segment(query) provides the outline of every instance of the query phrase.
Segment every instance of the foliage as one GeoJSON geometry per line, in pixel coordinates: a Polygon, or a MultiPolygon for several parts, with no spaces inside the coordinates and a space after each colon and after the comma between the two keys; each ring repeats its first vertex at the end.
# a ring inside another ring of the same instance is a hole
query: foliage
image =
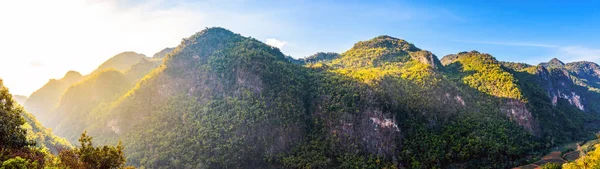
{"type": "Polygon", "coordinates": [[[592,151],[587,153],[587,154],[572,162],[566,163],[562,165],[562,169],[571,169],[590,168],[600,168],[600,144],[599,146],[598,144],[594,146],[595,150],[592,151]]]}
{"type": "Polygon", "coordinates": [[[22,158],[17,156],[17,157],[9,159],[1,163],[3,164],[0,167],[0,169],[26,169],[39,168],[39,164],[37,162],[33,162],[29,160],[25,159],[22,158]]]}
{"type": "Polygon", "coordinates": [[[25,122],[21,114],[25,111],[17,104],[12,100],[12,96],[9,92],[7,87],[3,85],[1,78],[0,81],[0,148],[17,148],[32,145],[32,143],[26,139],[26,132],[27,130],[21,127],[25,122]]]}
{"type": "Polygon", "coordinates": [[[56,134],[64,137],[73,142],[75,142],[78,134],[84,131],[84,127],[89,124],[88,119],[93,122],[93,118],[89,113],[93,111],[97,106],[115,100],[135,84],[122,73],[114,69],[108,69],[88,76],[85,80],[71,86],[67,89],[61,98],[60,103],[56,109],[52,111],[52,122],[46,126],[53,128],[56,134]]]}
{"type": "Polygon", "coordinates": [[[90,169],[97,168],[108,169],[119,168],[123,168],[126,161],[123,151],[123,147],[121,143],[120,143],[115,147],[108,146],[94,147],[92,143],[92,138],[84,132],[79,140],[80,146],[75,149],[71,150],[65,150],[60,152],[59,157],[62,162],[60,165],[63,167],[76,168],[86,168],[90,169]]]}
{"type": "Polygon", "coordinates": [[[562,165],[557,163],[547,163],[543,165],[542,164],[541,169],[562,169],[562,165]]]}
{"type": "Polygon", "coordinates": [[[22,115],[26,122],[22,127],[27,130],[27,140],[31,140],[36,142],[36,147],[38,147],[44,151],[48,151],[51,153],[57,153],[61,149],[69,148],[71,147],[70,143],[63,138],[58,137],[54,135],[50,129],[46,128],[39,123],[33,115],[27,112],[23,112],[22,115]]]}
{"type": "Polygon", "coordinates": [[[523,100],[521,91],[516,84],[517,82],[513,75],[503,69],[500,64],[495,58],[488,54],[484,54],[474,51],[475,52],[460,53],[454,61],[447,65],[447,68],[455,72],[459,72],[459,76],[465,84],[480,91],[497,97],[518,99],[523,100]]]}
{"type": "Polygon", "coordinates": [[[60,99],[62,95],[67,89],[71,85],[76,83],[83,79],[83,76],[77,72],[73,71],[69,71],[63,78],[57,80],[53,79],[51,80],[42,87],[36,91],[32,93],[23,106],[24,106],[27,111],[33,114],[36,118],[40,120],[41,124],[47,126],[50,122],[51,112],[59,103],[60,99]]]}
{"type": "Polygon", "coordinates": [[[317,53],[298,60],[304,64],[308,64],[308,63],[312,64],[320,62],[329,62],[341,56],[340,55],[340,54],[332,52],[319,52],[317,53]]]}
{"type": "Polygon", "coordinates": [[[123,146],[120,144],[115,147],[104,146],[102,147],[93,147],[90,137],[84,133],[81,138],[81,148],[72,150],[65,141],[51,134],[50,131],[41,126],[32,115],[26,112],[13,100],[11,95],[0,79],[0,128],[0,158],[0,168],[5,169],[11,169],[48,168],[54,168],[58,167],[63,168],[122,168],[125,162],[125,158],[123,152],[123,146]],[[65,149],[60,153],[61,157],[65,163],[63,163],[55,156],[48,151],[58,152],[58,149],[65,149]],[[35,147],[35,141],[39,141],[39,147],[35,147]]]}

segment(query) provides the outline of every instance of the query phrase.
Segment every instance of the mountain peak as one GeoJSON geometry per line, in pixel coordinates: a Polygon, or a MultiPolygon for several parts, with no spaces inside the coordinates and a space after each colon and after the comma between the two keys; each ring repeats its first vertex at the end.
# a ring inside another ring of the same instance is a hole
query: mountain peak
{"type": "Polygon", "coordinates": [[[430,52],[418,48],[414,45],[402,39],[397,38],[385,35],[381,35],[366,41],[361,41],[355,44],[352,48],[341,55],[342,60],[346,60],[353,63],[346,63],[355,67],[370,66],[376,66],[396,62],[400,63],[407,62],[411,60],[414,60],[430,66],[435,69],[441,65],[437,57],[430,52]]]}
{"type": "Polygon", "coordinates": [[[211,37],[217,37],[222,38],[229,37],[234,35],[238,35],[240,34],[236,34],[229,30],[224,28],[218,27],[210,27],[212,28],[207,28],[201,31],[196,33],[190,37],[185,39],[188,42],[196,41],[197,39],[211,37]]]}
{"type": "Polygon", "coordinates": [[[402,39],[397,38],[386,35],[382,35],[377,37],[376,37],[367,41],[361,41],[355,44],[353,48],[398,48],[404,51],[416,52],[417,51],[421,50],[410,43],[402,39]]]}
{"type": "MultiPolygon", "coordinates": [[[[178,47],[178,52],[185,53],[183,58],[201,58],[206,57],[214,52],[222,49],[228,47],[234,46],[237,42],[241,42],[245,38],[239,34],[234,33],[226,29],[218,27],[214,27],[210,28],[207,28],[187,38],[184,38],[181,43],[178,47]]],[[[169,60],[173,58],[169,58],[169,60]]]]}
{"type": "Polygon", "coordinates": [[[145,58],[146,58],[146,55],[139,53],[138,53],[131,51],[127,51],[118,54],[112,57],[100,65],[94,72],[98,72],[107,69],[113,68],[122,71],[126,70],[132,65],[140,61],[140,59],[145,58]]]}
{"type": "Polygon", "coordinates": [[[460,59],[461,58],[468,57],[481,58],[478,60],[484,61],[495,62],[499,62],[494,57],[487,53],[480,53],[479,51],[473,50],[469,52],[466,51],[460,52],[457,54],[452,54],[444,56],[441,60],[441,63],[444,65],[448,65],[460,59]]]}
{"type": "Polygon", "coordinates": [[[154,54],[152,58],[162,58],[166,56],[168,54],[174,51],[175,48],[171,47],[166,47],[168,48],[165,48],[158,52],[154,54]]]}
{"type": "Polygon", "coordinates": [[[565,64],[563,62],[556,58],[551,59],[548,63],[553,65],[557,65],[564,66],[565,64]]]}
{"type": "Polygon", "coordinates": [[[539,64],[541,65],[548,68],[557,68],[565,66],[565,64],[563,62],[556,58],[554,58],[549,61],[550,62],[546,62],[539,64]]]}
{"type": "Polygon", "coordinates": [[[69,71],[64,75],[62,79],[77,79],[83,77],[83,75],[76,71],[70,70],[72,71],[69,71]]]}
{"type": "Polygon", "coordinates": [[[324,61],[330,61],[332,60],[340,57],[340,54],[333,52],[318,52],[318,53],[311,55],[301,59],[300,60],[306,63],[314,63],[324,61]]]}

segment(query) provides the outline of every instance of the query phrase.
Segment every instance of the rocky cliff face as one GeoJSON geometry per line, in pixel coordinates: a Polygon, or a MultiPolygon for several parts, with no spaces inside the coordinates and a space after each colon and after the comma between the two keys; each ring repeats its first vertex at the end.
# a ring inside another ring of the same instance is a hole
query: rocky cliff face
{"type": "Polygon", "coordinates": [[[416,51],[418,52],[414,52],[410,53],[411,58],[416,60],[424,64],[429,65],[435,69],[437,69],[441,67],[441,64],[437,57],[432,53],[429,51],[416,51]]]}
{"type": "Polygon", "coordinates": [[[586,107],[584,104],[584,98],[582,98],[582,94],[575,89],[579,87],[574,84],[569,72],[565,69],[559,68],[553,68],[547,69],[544,67],[538,67],[537,74],[546,82],[545,87],[548,93],[549,98],[552,100],[552,103],[555,107],[559,99],[566,99],[572,105],[585,112],[586,107]]]}
{"type": "MultiPolygon", "coordinates": [[[[597,105],[589,101],[593,98],[598,98],[598,86],[600,79],[600,66],[591,62],[574,62],[561,65],[559,64],[555,64],[552,66],[543,63],[537,68],[536,73],[540,78],[544,79],[545,83],[544,85],[552,102],[555,107],[559,99],[564,99],[568,101],[568,103],[578,108],[579,110],[587,112],[597,112],[598,110],[597,105]]],[[[555,58],[554,60],[547,63],[561,63],[563,63],[555,58]]]]}
{"type": "Polygon", "coordinates": [[[539,119],[534,118],[531,112],[525,103],[519,100],[513,99],[508,99],[503,101],[500,107],[500,111],[506,114],[506,116],[510,118],[511,121],[523,127],[528,131],[537,136],[541,136],[540,130],[540,126],[538,120],[539,119]]]}

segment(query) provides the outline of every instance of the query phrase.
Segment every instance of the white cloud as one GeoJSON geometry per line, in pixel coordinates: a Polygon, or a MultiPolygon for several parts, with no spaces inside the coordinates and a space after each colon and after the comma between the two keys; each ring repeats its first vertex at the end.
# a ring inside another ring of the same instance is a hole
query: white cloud
{"type": "Polygon", "coordinates": [[[286,45],[287,45],[288,42],[275,39],[266,39],[266,42],[265,43],[271,46],[276,47],[280,49],[282,48],[286,45]]]}
{"type": "Polygon", "coordinates": [[[542,44],[536,43],[532,43],[514,42],[509,42],[491,41],[471,41],[465,40],[467,41],[459,40],[455,42],[459,42],[465,43],[480,44],[496,45],[511,46],[517,46],[536,47],[551,48],[555,48],[559,47],[555,45],[542,44]]]}
{"type": "Polygon", "coordinates": [[[600,49],[594,49],[585,47],[577,46],[566,46],[568,47],[564,47],[558,48],[557,52],[557,56],[559,56],[565,58],[565,61],[571,62],[574,61],[588,61],[599,62],[600,60],[600,49]]]}
{"type": "Polygon", "coordinates": [[[511,42],[489,41],[463,41],[461,40],[456,42],[479,44],[497,45],[510,46],[533,47],[548,48],[552,50],[553,56],[545,57],[547,58],[546,62],[549,58],[553,58],[555,57],[566,62],[585,61],[600,62],[600,49],[595,49],[586,47],[578,46],[564,46],[548,44],[533,43],[519,42],[511,42]]]}

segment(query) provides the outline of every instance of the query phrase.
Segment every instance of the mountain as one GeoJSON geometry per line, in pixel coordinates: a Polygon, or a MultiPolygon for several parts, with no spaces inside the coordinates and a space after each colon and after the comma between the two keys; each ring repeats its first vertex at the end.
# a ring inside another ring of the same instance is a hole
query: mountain
{"type": "MultiPolygon", "coordinates": [[[[7,102],[2,102],[2,110],[0,110],[0,115],[2,130],[1,132],[3,136],[0,143],[0,150],[6,148],[6,143],[12,143],[12,145],[18,146],[23,145],[24,139],[32,142],[33,145],[41,149],[42,151],[47,152],[57,153],[59,149],[64,149],[72,147],[65,139],[53,135],[50,130],[40,125],[40,124],[33,115],[23,110],[23,107],[18,104],[14,98],[14,96],[9,93],[7,88],[3,84],[0,78],[0,97],[7,102]],[[8,126],[20,124],[19,128],[11,127],[8,126]],[[9,137],[3,137],[5,136],[11,136],[9,137]]],[[[5,150],[2,155],[6,155],[5,150]]]]}
{"type": "Polygon", "coordinates": [[[91,74],[84,76],[75,71],[68,71],[63,78],[56,80],[57,79],[52,79],[46,84],[31,95],[24,104],[25,109],[36,116],[44,126],[49,126],[53,129],[57,122],[50,119],[60,118],[50,114],[59,106],[62,97],[69,87],[89,78],[106,70],[111,69],[123,72],[128,72],[126,74],[130,80],[134,81],[141,78],[153,69],[159,66],[161,59],[156,60],[149,58],[144,55],[133,52],[123,52],[116,55],[104,62],[95,70],[91,74]]]}
{"type": "Polygon", "coordinates": [[[548,68],[560,68],[566,65],[561,61],[556,58],[554,58],[552,59],[548,62],[544,62],[539,64],[542,66],[548,68]]]}
{"type": "Polygon", "coordinates": [[[69,87],[64,93],[57,107],[51,112],[50,123],[46,126],[53,128],[55,134],[68,138],[71,138],[70,141],[75,142],[79,135],[83,132],[83,128],[88,125],[84,122],[88,120],[93,120],[91,113],[98,105],[107,104],[121,96],[129,89],[133,87],[135,81],[127,78],[126,75],[119,71],[114,69],[106,69],[100,72],[97,72],[89,76],[85,79],[78,83],[69,87]]]}
{"type": "Polygon", "coordinates": [[[102,71],[106,69],[115,69],[120,71],[124,71],[128,69],[133,65],[137,63],[141,60],[147,58],[145,55],[133,52],[123,52],[114,56],[103,63],[92,73],[102,71]]]}
{"type": "Polygon", "coordinates": [[[13,95],[13,99],[18,103],[22,105],[24,105],[26,101],[28,98],[27,96],[19,95],[13,95]]]}
{"type": "Polygon", "coordinates": [[[120,143],[116,146],[105,146],[97,147],[93,146],[91,137],[83,133],[79,140],[81,147],[71,147],[66,141],[51,134],[49,130],[41,126],[32,115],[24,111],[22,107],[14,100],[0,78],[0,120],[0,168],[103,168],[133,168],[124,166],[126,161],[123,152],[123,147],[120,143]]]}
{"type": "MultiPolygon", "coordinates": [[[[482,164],[505,167],[536,146],[533,132],[519,127],[530,123],[514,123],[504,112],[523,107],[521,103],[507,101],[504,109],[498,104],[502,97],[521,98],[513,93],[505,94],[491,87],[478,90],[461,81],[448,79],[444,67],[435,55],[403,40],[387,36],[382,36],[358,43],[338,57],[331,57],[329,62],[308,63],[304,66],[291,63],[279,50],[254,39],[244,37],[221,28],[209,28],[187,38],[165,59],[164,63],[141,80],[128,92],[110,104],[101,104],[93,109],[89,124],[83,129],[101,137],[101,142],[110,143],[124,139],[130,164],[153,168],[164,166],[179,168],[245,168],[249,167],[268,168],[321,168],[379,166],[397,166],[428,167],[457,165],[478,166],[482,164]],[[474,138],[479,141],[470,145],[479,148],[460,148],[474,138]],[[489,154],[484,158],[479,154],[489,154]]],[[[76,132],[61,134],[72,141],[76,132]]],[[[486,63],[463,62],[479,66],[486,63]]],[[[501,70],[494,61],[495,70],[501,70]]],[[[80,124],[73,120],[69,124],[80,124]]],[[[491,82],[484,85],[498,85],[491,82]]]]}
{"type": "Polygon", "coordinates": [[[578,85],[592,88],[595,91],[600,91],[600,67],[598,64],[591,62],[583,61],[579,61],[581,62],[574,62],[566,64],[565,67],[571,74],[573,76],[577,79],[575,83],[579,84],[578,85]]]}
{"type": "Polygon", "coordinates": [[[137,63],[133,65],[131,65],[131,67],[125,71],[124,72],[128,79],[135,81],[136,81],[142,78],[149,73],[154,69],[158,67],[162,64],[163,60],[160,58],[156,59],[154,58],[152,59],[142,59],[137,63]]]}
{"type": "Polygon", "coordinates": [[[53,121],[46,126],[53,128],[55,133],[64,137],[68,138],[70,142],[75,142],[86,126],[93,124],[95,119],[99,114],[92,113],[98,109],[108,106],[112,102],[117,100],[135,86],[136,83],[144,76],[160,65],[163,61],[159,60],[142,58],[140,61],[133,65],[128,69],[124,71],[120,71],[112,68],[94,72],[86,77],[78,83],[70,86],[63,94],[56,108],[52,110],[50,120],[53,121]]]}
{"type": "Polygon", "coordinates": [[[222,28],[208,28],[182,40],[178,47],[158,52],[153,59],[142,57],[126,69],[112,69],[95,72],[67,89],[53,113],[55,133],[74,142],[80,132],[87,131],[96,137],[99,144],[111,144],[123,139],[128,164],[149,168],[489,168],[507,168],[521,165],[541,150],[591,136],[600,128],[597,124],[600,107],[593,101],[600,99],[597,88],[599,66],[590,62],[575,62],[565,64],[557,59],[536,66],[520,63],[499,61],[490,54],[473,51],[448,55],[440,59],[432,53],[404,40],[388,36],[381,36],[359,42],[343,53],[319,53],[303,59],[293,59],[277,49],[252,38],[245,37],[222,28]]]}
{"type": "Polygon", "coordinates": [[[328,53],[322,52],[318,52],[318,53],[308,56],[299,60],[304,64],[308,63],[327,62],[337,58],[341,55],[340,54],[332,52],[326,52],[328,53]]]}
{"type": "Polygon", "coordinates": [[[49,118],[47,113],[57,106],[60,99],[64,91],[70,86],[75,83],[79,82],[83,77],[80,73],[73,71],[68,71],[63,78],[59,79],[52,79],[42,87],[36,91],[32,93],[25,103],[24,106],[27,111],[30,112],[40,120],[43,124],[47,124],[51,121],[45,120],[49,118]]]}
{"type": "Polygon", "coordinates": [[[163,58],[167,56],[170,53],[176,49],[174,48],[166,48],[154,54],[152,58],[157,59],[163,58]]]}
{"type": "Polygon", "coordinates": [[[71,148],[73,146],[65,139],[57,136],[53,134],[51,130],[41,125],[41,123],[31,114],[27,112],[23,112],[22,115],[25,121],[25,123],[22,127],[27,130],[26,138],[29,140],[35,141],[37,147],[54,154],[57,154],[60,150],[65,149],[71,148]]]}

